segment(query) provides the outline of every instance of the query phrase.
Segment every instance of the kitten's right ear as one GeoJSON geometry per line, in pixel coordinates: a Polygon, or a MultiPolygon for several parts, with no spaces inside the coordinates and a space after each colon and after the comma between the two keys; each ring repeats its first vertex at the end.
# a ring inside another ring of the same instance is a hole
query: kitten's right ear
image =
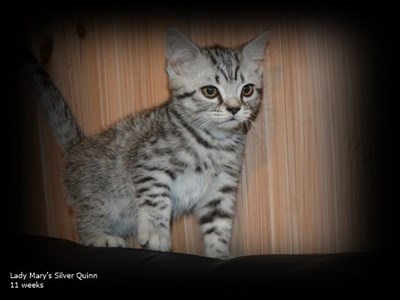
{"type": "Polygon", "coordinates": [[[174,28],[170,27],[167,31],[166,36],[166,56],[169,64],[173,66],[180,65],[184,63],[192,61],[199,55],[200,55],[200,51],[198,47],[184,36],[183,34],[174,28]]]}

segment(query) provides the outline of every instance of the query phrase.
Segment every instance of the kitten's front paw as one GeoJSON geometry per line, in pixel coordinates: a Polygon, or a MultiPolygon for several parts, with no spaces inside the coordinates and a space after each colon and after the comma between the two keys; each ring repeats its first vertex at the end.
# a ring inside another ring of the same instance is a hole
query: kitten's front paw
{"type": "Polygon", "coordinates": [[[140,231],[142,232],[138,232],[137,239],[137,240],[142,247],[152,250],[163,251],[170,251],[171,247],[171,242],[170,235],[165,233],[146,231],[140,231]]]}
{"type": "Polygon", "coordinates": [[[221,259],[225,260],[231,258],[229,252],[219,250],[211,249],[206,249],[205,254],[208,257],[221,259]]]}
{"type": "Polygon", "coordinates": [[[228,254],[218,254],[215,256],[213,257],[216,258],[224,260],[230,259],[232,257],[228,254]]]}
{"type": "Polygon", "coordinates": [[[126,241],[122,238],[118,236],[114,236],[108,235],[104,234],[106,235],[97,236],[89,238],[84,241],[85,246],[104,247],[126,247],[126,241]]]}

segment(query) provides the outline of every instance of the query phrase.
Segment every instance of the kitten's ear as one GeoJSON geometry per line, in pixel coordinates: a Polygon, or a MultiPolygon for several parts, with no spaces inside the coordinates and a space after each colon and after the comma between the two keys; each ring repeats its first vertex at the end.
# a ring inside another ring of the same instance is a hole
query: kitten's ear
{"type": "Polygon", "coordinates": [[[183,63],[193,61],[199,54],[200,56],[200,51],[198,47],[193,43],[187,39],[184,35],[174,28],[170,27],[167,31],[166,36],[166,55],[167,59],[171,65],[179,65],[183,63]]]}
{"type": "Polygon", "coordinates": [[[269,31],[265,31],[244,46],[242,52],[244,57],[255,61],[259,61],[263,60],[265,50],[269,42],[269,31]]]}

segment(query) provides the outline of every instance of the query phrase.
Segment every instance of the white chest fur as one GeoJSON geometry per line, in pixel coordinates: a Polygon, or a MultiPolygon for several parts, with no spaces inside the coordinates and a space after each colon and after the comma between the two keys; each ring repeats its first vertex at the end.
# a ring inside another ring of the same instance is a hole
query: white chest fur
{"type": "Polygon", "coordinates": [[[171,186],[171,191],[173,202],[173,207],[174,215],[180,215],[185,213],[191,210],[194,206],[205,198],[207,193],[210,189],[213,184],[213,179],[212,175],[204,172],[200,173],[194,172],[185,172],[176,178],[176,179],[171,186]]]}
{"type": "MultiPolygon", "coordinates": [[[[177,176],[170,185],[173,210],[174,216],[178,216],[188,212],[201,202],[209,200],[210,197],[214,197],[222,186],[236,186],[237,182],[225,171],[226,166],[240,170],[241,161],[235,152],[207,151],[198,151],[199,161],[195,162],[187,169],[182,173],[178,173],[177,176]],[[200,167],[199,173],[194,170],[200,167]]],[[[189,158],[184,156],[183,153],[179,153],[179,158],[189,162],[189,158]]]]}

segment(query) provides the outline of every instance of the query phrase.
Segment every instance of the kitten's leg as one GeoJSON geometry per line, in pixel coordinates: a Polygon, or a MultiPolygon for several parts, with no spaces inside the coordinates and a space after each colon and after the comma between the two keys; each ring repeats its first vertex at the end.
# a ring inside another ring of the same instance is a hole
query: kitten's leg
{"type": "Polygon", "coordinates": [[[169,251],[171,247],[170,229],[171,207],[171,203],[169,190],[161,191],[156,188],[150,188],[138,195],[138,218],[137,241],[144,247],[152,250],[169,251]]]}
{"type": "Polygon", "coordinates": [[[101,214],[90,211],[86,211],[88,212],[80,213],[77,217],[77,229],[81,240],[83,244],[87,246],[102,247],[126,247],[126,241],[122,237],[113,235],[106,233],[107,224],[107,220],[105,216],[101,214]]]}
{"type": "Polygon", "coordinates": [[[217,189],[219,192],[213,193],[215,197],[210,197],[207,201],[203,202],[201,207],[196,209],[196,214],[197,214],[203,236],[205,248],[205,255],[209,257],[214,257],[224,259],[229,258],[230,254],[230,245],[234,212],[234,207],[236,199],[236,192],[237,188],[234,186],[222,186],[217,189]]]}

